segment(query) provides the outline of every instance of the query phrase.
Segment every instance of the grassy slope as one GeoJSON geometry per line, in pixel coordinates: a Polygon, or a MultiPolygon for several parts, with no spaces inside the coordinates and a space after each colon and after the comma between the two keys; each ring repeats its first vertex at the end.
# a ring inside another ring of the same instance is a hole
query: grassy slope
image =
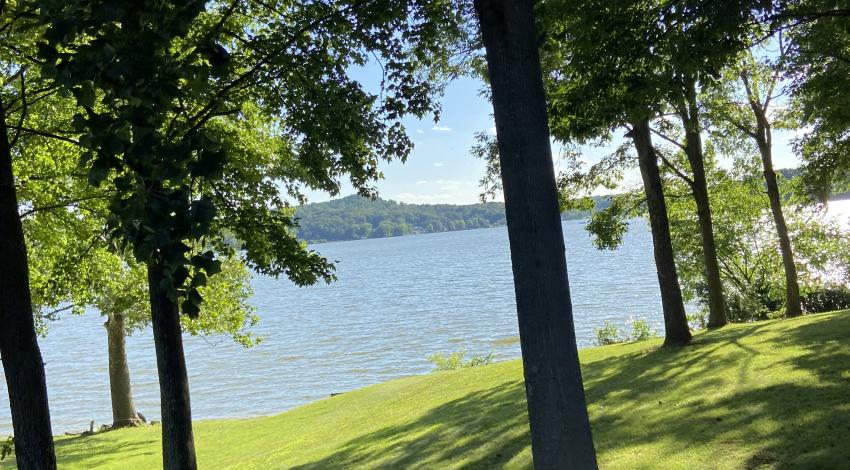
{"type": "MultiPolygon", "coordinates": [[[[846,446],[850,418],[850,311],[731,327],[698,335],[691,347],[674,351],[657,349],[658,341],[582,350],[582,360],[593,430],[603,469],[667,468],[850,468],[850,446],[846,446]]],[[[343,394],[275,416],[248,420],[200,421],[196,426],[199,465],[205,469],[332,468],[529,468],[530,454],[520,362],[513,361],[484,367],[407,378],[343,394]]],[[[117,431],[85,438],[59,438],[57,446],[62,468],[119,468],[123,470],[156,468],[160,463],[158,427],[117,431]]]]}

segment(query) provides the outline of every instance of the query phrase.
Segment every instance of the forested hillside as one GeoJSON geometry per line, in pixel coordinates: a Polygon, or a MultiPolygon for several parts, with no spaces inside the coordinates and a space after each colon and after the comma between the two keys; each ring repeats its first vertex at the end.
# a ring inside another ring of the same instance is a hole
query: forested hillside
{"type": "MultiPolygon", "coordinates": [[[[298,237],[311,242],[353,240],[388,237],[424,233],[443,232],[469,229],[493,227],[505,225],[504,204],[500,202],[493,202],[465,205],[437,204],[410,204],[381,199],[373,200],[354,195],[326,202],[309,204],[299,208],[297,214],[299,220],[298,237]]],[[[571,219],[586,217],[588,212],[565,212],[562,218],[571,219]]]]}
{"type": "Polygon", "coordinates": [[[452,205],[446,204],[434,205],[401,203],[389,200],[372,200],[354,195],[326,202],[309,204],[299,208],[297,214],[299,220],[298,237],[313,242],[351,240],[397,236],[419,233],[429,233],[499,226],[505,224],[504,204],[496,202],[468,205],[452,205]]]}

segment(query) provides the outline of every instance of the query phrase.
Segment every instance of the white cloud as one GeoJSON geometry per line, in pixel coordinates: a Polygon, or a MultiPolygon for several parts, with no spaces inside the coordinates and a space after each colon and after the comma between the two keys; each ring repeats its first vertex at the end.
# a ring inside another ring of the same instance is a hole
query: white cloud
{"type": "Polygon", "coordinates": [[[435,125],[432,129],[433,131],[442,132],[448,132],[452,130],[450,127],[444,126],[435,125]]]}
{"type": "Polygon", "coordinates": [[[428,181],[426,180],[420,180],[415,182],[416,185],[423,185],[428,184],[428,181]]]}
{"type": "Polygon", "coordinates": [[[495,126],[494,126],[489,129],[489,133],[493,135],[496,135],[497,131],[495,126]]]}
{"type": "Polygon", "coordinates": [[[424,134],[424,131],[421,129],[416,129],[416,132],[420,134],[424,134]]]}
{"type": "Polygon", "coordinates": [[[436,162],[432,165],[435,167],[443,167],[444,165],[444,163],[440,162],[436,162]]]}

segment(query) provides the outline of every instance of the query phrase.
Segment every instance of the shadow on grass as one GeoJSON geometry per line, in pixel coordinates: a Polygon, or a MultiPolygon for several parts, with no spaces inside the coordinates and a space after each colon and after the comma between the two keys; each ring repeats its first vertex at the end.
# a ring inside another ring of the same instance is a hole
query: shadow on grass
{"type": "Polygon", "coordinates": [[[476,392],[432,409],[416,420],[402,425],[391,426],[350,441],[332,455],[324,459],[294,468],[304,470],[313,470],[343,468],[444,468],[449,465],[467,468],[497,468],[502,463],[508,461],[529,446],[525,408],[525,393],[522,381],[505,382],[488,390],[476,392]]]}
{"type": "Polygon", "coordinates": [[[116,463],[116,455],[120,455],[122,459],[146,455],[154,455],[158,449],[160,444],[159,438],[128,441],[117,441],[103,438],[106,434],[90,436],[78,436],[60,440],[55,443],[56,452],[59,457],[60,468],[67,465],[76,468],[91,468],[97,466],[109,466],[109,468],[120,468],[120,463],[116,463]]]}
{"type": "MultiPolygon", "coordinates": [[[[773,329],[767,324],[713,331],[699,336],[692,346],[675,349],[654,349],[593,361],[584,365],[586,393],[592,409],[592,425],[597,448],[601,456],[628,454],[639,459],[642,451],[655,444],[656,461],[644,462],[651,468],[665,468],[665,462],[676,453],[697,468],[712,468],[711,456],[734,448],[737,460],[746,469],[850,468],[850,448],[843,443],[850,430],[850,342],[850,315],[831,315],[791,328],[773,329]],[[788,379],[761,379],[778,367],[787,372],[807,372],[788,379]]],[[[329,457],[297,467],[303,470],[346,468],[500,468],[529,447],[523,382],[518,380],[466,396],[430,410],[415,421],[382,429],[349,441],[329,457]]],[[[624,468],[624,464],[608,460],[609,464],[624,468]]]]}
{"type": "Polygon", "coordinates": [[[587,398],[592,405],[604,404],[610,400],[613,406],[628,405],[628,412],[599,413],[592,422],[598,450],[602,452],[662,442],[668,443],[673,452],[712,448],[721,452],[726,446],[753,449],[743,468],[850,468],[850,450],[843,441],[850,432],[850,409],[847,398],[850,392],[850,321],[847,314],[823,316],[801,325],[771,332],[768,323],[750,328],[720,330],[700,335],[694,345],[676,350],[660,349],[597,361],[585,368],[587,398]],[[777,368],[788,373],[806,372],[784,380],[766,379],[777,368]],[[771,335],[769,347],[758,347],[760,335],[771,335]]]}

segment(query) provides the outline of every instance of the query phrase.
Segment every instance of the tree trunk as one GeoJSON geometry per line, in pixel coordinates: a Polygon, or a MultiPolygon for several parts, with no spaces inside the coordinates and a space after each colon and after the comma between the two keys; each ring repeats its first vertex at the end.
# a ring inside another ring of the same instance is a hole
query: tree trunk
{"type": "Polygon", "coordinates": [[[112,428],[118,428],[132,426],[140,422],[136,409],[132,393],[130,375],[127,359],[126,350],[124,316],[120,314],[108,314],[108,319],[104,326],[106,327],[108,339],[108,354],[110,387],[113,421],[112,428]]]}
{"type": "Polygon", "coordinates": [[[546,108],[533,14],[533,0],[476,0],[475,4],[485,45],[496,124],[521,342],[534,464],[537,469],[596,469],[597,465],[585,400],[572,317],[564,244],[547,122],[546,108]]]}
{"type": "Polygon", "coordinates": [[[685,150],[693,175],[693,182],[692,186],[697,212],[703,249],[709,309],[708,328],[722,327],[727,324],[727,315],[713,230],[713,226],[704,163],[704,156],[699,123],[699,113],[696,100],[696,86],[694,80],[688,80],[686,94],[687,108],[680,111],[682,121],[686,137],[685,150]]]}
{"type": "Polygon", "coordinates": [[[767,192],[778,237],[786,281],[786,316],[793,317],[802,315],[801,301],[797,271],[794,259],[792,247],[782,207],[782,198],[778,186],[777,180],[772,161],[772,151],[769,143],[759,141],[759,146],[762,160],[767,192]]]}
{"type": "Polygon", "coordinates": [[[684,345],[690,343],[692,336],[688,324],[676,267],[662,182],[658,166],[658,159],[652,144],[648,119],[633,124],[631,134],[638,156],[639,165],[643,181],[653,241],[653,249],[658,280],[660,288],[665,329],[665,338],[664,345],[684,345]]]}
{"type": "Polygon", "coordinates": [[[15,441],[15,453],[19,469],[55,469],[56,465],[48,402],[44,365],[37,341],[29,285],[27,251],[20,218],[12,168],[12,157],[3,104],[0,100],[0,259],[2,263],[0,270],[0,348],[9,397],[15,441]]]}
{"type": "Polygon", "coordinates": [[[170,298],[162,287],[162,283],[165,279],[164,268],[158,259],[148,263],[148,276],[150,295],[152,320],[160,389],[162,423],[163,469],[168,470],[193,470],[197,469],[192,426],[188,379],[183,348],[178,307],[175,301],[170,298]]]}
{"type": "Polygon", "coordinates": [[[772,138],[771,127],[763,107],[750,98],[750,104],[756,118],[757,124],[755,139],[759,148],[768,197],[777,233],[783,264],[786,283],[786,309],[785,313],[787,317],[794,317],[802,315],[802,310],[797,271],[794,259],[792,246],[782,207],[782,199],[772,161],[772,138]]]}

